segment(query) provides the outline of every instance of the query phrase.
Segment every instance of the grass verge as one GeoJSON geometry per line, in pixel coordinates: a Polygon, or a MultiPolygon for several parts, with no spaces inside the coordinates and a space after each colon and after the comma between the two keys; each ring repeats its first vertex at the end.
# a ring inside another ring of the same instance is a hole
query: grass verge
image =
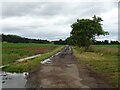
{"type": "Polygon", "coordinates": [[[41,56],[34,59],[24,61],[24,62],[10,64],[9,66],[3,68],[2,70],[8,72],[14,72],[19,73],[31,71],[31,70],[36,68],[40,63],[40,61],[42,61],[50,57],[61,50],[64,46],[59,46],[59,47],[52,51],[41,55],[41,56]]]}
{"type": "Polygon", "coordinates": [[[102,46],[104,47],[96,46],[92,46],[91,48],[90,46],[90,51],[88,52],[83,52],[85,51],[81,48],[77,47],[73,47],[73,50],[75,55],[78,59],[81,62],[86,65],[86,66],[100,75],[104,77],[104,81],[105,79],[107,83],[108,81],[108,84],[110,84],[116,87],[118,87],[118,85],[120,81],[118,78],[118,72],[119,74],[118,65],[118,48],[115,49],[114,47],[112,51],[112,48],[106,47],[102,46]]]}

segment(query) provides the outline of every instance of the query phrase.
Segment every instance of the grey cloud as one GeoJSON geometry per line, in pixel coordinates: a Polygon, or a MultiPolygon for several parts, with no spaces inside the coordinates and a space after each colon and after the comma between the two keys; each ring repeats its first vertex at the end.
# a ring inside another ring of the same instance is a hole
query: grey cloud
{"type": "MultiPolygon", "coordinates": [[[[32,17],[33,20],[35,18],[42,19],[47,22],[50,22],[47,20],[54,20],[54,18],[64,17],[64,20],[60,19],[57,19],[59,20],[52,23],[54,25],[50,26],[49,24],[51,23],[48,23],[44,25],[41,24],[35,25],[35,23],[29,25],[23,26],[14,27],[10,26],[8,28],[7,24],[3,29],[3,32],[6,33],[16,33],[22,36],[28,37],[43,38],[51,40],[58,39],[60,38],[65,39],[68,35],[69,37],[70,30],[69,30],[65,33],[61,31],[63,31],[66,29],[68,29],[72,23],[76,22],[77,19],[84,18],[91,18],[94,14],[99,16],[102,12],[103,14],[108,11],[109,11],[113,8],[117,8],[117,3],[101,2],[79,2],[75,3],[63,2],[24,2],[20,3],[16,2],[6,2],[8,3],[3,3],[2,11],[3,19],[7,18],[16,17],[20,18],[23,16],[28,17],[26,16],[32,17]],[[60,28],[61,26],[64,30],[60,30],[59,26],[60,28]],[[62,32],[60,34],[57,30],[58,30],[62,32]],[[50,29],[53,28],[54,30],[50,29]]],[[[117,28],[115,27],[108,27],[110,26],[108,20],[105,27],[111,30],[111,28],[117,28]]],[[[115,33],[114,35],[111,33],[109,37],[110,39],[110,36],[114,36],[117,34],[115,33]]],[[[116,24],[115,22],[114,24],[116,24]]]]}
{"type": "Polygon", "coordinates": [[[3,17],[8,17],[13,16],[11,17],[17,16],[21,16],[26,14],[31,11],[31,10],[35,8],[35,4],[29,3],[24,3],[10,2],[5,2],[7,3],[3,3],[2,6],[2,13],[3,17]]]}
{"type": "Polygon", "coordinates": [[[22,32],[22,28],[18,27],[2,27],[2,32],[7,33],[12,33],[17,32],[15,33],[19,32],[22,32]]]}
{"type": "Polygon", "coordinates": [[[115,33],[113,29],[113,31],[109,31],[109,35],[96,37],[96,39],[101,40],[107,40],[105,39],[114,40],[118,40],[118,34],[119,36],[118,32],[115,31],[115,33]]]}
{"type": "MultiPolygon", "coordinates": [[[[60,32],[62,33],[50,32],[51,31],[47,32],[45,31],[47,30],[42,30],[42,29],[38,31],[34,29],[32,30],[34,31],[29,32],[31,31],[27,30],[27,33],[25,33],[19,32],[20,35],[24,37],[33,38],[43,39],[52,40],[65,39],[67,35],[68,38],[69,34],[68,33],[64,33],[60,32]]],[[[22,30],[21,29],[21,31],[22,31],[22,30]]],[[[23,29],[23,31],[24,31],[24,30],[23,29]]]]}
{"type": "Polygon", "coordinates": [[[11,2],[7,3],[3,3],[2,11],[3,17],[12,16],[12,17],[15,16],[33,15],[38,16],[52,16],[60,14],[63,15],[67,16],[68,15],[73,15],[77,16],[76,15],[80,17],[81,16],[83,16],[90,15],[90,16],[94,14],[103,12],[103,10],[105,11],[107,9],[108,11],[107,7],[105,10],[104,4],[105,6],[107,3],[106,4],[102,2],[103,3],[97,2],[90,2],[92,3],[88,2],[90,3],[86,2],[88,3],[82,2],[74,3],[58,2],[48,2],[50,3],[46,2],[48,3],[42,2],[37,2],[39,3],[33,2],[34,3],[30,2],[29,3],[27,2],[28,3],[24,2],[25,3],[21,2],[22,3],[14,2],[9,3],[11,2]]]}
{"type": "Polygon", "coordinates": [[[3,17],[7,17],[20,16],[28,15],[32,15],[35,16],[33,15],[38,16],[50,16],[48,15],[52,16],[51,15],[59,14],[60,9],[62,9],[62,3],[61,5],[58,3],[49,3],[37,2],[39,3],[35,2],[23,2],[25,3],[21,2],[22,3],[14,2],[9,3],[11,2],[7,3],[9,2],[5,3],[3,3],[2,12],[3,17]]]}

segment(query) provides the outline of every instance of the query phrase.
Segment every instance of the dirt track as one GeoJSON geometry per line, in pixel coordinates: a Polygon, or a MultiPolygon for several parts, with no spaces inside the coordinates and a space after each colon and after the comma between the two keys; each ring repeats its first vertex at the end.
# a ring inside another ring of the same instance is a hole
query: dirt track
{"type": "Polygon", "coordinates": [[[59,54],[51,58],[52,62],[48,64],[40,64],[38,68],[30,73],[29,77],[28,75],[28,80],[26,86],[28,88],[104,88],[109,87],[109,86],[105,84],[99,76],[98,76],[93,72],[87,68],[83,65],[79,63],[78,62],[76,58],[74,56],[72,50],[70,46],[66,46],[59,54]]]}

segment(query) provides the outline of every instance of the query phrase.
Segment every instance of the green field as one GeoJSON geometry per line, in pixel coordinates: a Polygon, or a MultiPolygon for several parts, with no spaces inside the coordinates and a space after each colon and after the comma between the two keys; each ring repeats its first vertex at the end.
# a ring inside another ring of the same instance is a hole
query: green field
{"type": "Polygon", "coordinates": [[[94,45],[90,46],[90,48],[88,52],[84,52],[83,48],[73,47],[75,56],[77,57],[81,64],[82,63],[86,65],[86,66],[97,73],[105,78],[105,81],[114,86],[118,86],[119,82],[118,84],[118,79],[120,83],[120,80],[118,78],[118,71],[119,73],[118,66],[118,45],[94,45]]]}
{"type": "Polygon", "coordinates": [[[38,44],[28,43],[30,44],[20,43],[17,44],[13,43],[2,43],[2,61],[3,65],[9,64],[9,66],[5,67],[2,69],[3,71],[12,72],[26,72],[31,70],[37,67],[38,64],[39,66],[40,61],[44,60],[50,57],[62,49],[65,46],[60,45],[48,44],[38,44]],[[41,56],[39,57],[33,58],[35,59],[26,60],[22,62],[18,63],[15,63],[16,60],[21,58],[33,55],[35,55],[36,54],[41,54],[41,56]]]}
{"type": "Polygon", "coordinates": [[[8,66],[4,68],[3,67],[3,71],[11,72],[15,72],[19,73],[26,72],[30,71],[34,69],[39,65],[40,65],[40,61],[44,60],[50,57],[60,51],[64,46],[61,46],[49,52],[42,54],[41,56],[34,59],[28,60],[24,62],[17,63],[13,63],[8,66]]]}
{"type": "Polygon", "coordinates": [[[30,56],[38,54],[41,54],[49,52],[57,48],[58,46],[59,48],[59,45],[47,44],[40,44],[28,43],[30,44],[24,43],[4,43],[6,42],[2,43],[2,65],[4,65],[9,64],[14,62],[18,59],[24,58],[30,56]]]}

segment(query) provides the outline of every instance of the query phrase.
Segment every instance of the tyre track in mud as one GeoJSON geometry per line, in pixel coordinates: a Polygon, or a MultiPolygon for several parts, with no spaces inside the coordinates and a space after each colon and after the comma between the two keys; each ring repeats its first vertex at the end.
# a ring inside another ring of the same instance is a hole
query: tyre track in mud
{"type": "Polygon", "coordinates": [[[51,63],[47,64],[40,64],[35,70],[31,71],[28,77],[27,78],[26,88],[30,88],[28,90],[31,88],[38,88],[34,90],[39,90],[41,88],[110,88],[110,86],[105,83],[102,79],[93,72],[91,71],[83,65],[79,64],[77,60],[73,54],[72,48],[71,47],[67,45],[59,54],[52,57],[51,59],[51,63]]]}

